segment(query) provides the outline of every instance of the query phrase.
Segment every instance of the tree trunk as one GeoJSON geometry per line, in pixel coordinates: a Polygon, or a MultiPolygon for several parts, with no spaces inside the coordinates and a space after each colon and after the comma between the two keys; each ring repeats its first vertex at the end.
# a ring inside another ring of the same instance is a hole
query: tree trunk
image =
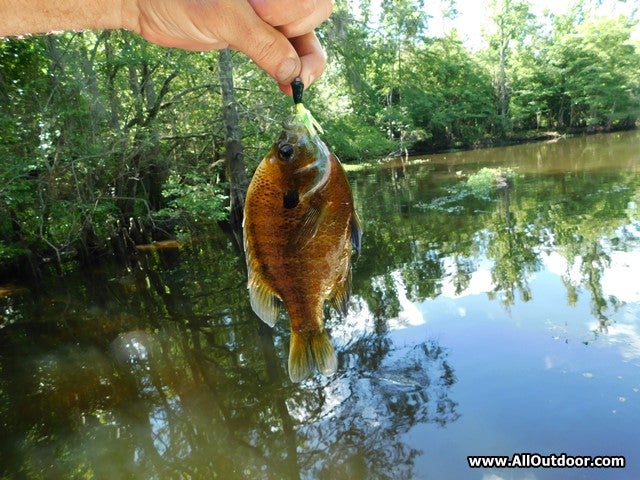
{"type": "Polygon", "coordinates": [[[231,52],[227,49],[219,50],[218,57],[219,75],[221,90],[225,128],[225,155],[226,169],[230,185],[230,211],[229,226],[237,247],[242,251],[242,226],[244,202],[248,183],[241,139],[238,115],[236,106],[231,57],[231,52]]]}
{"type": "Polygon", "coordinates": [[[508,109],[508,97],[506,81],[506,40],[501,39],[499,54],[500,58],[499,59],[500,64],[499,67],[499,80],[498,80],[500,112],[504,125],[506,126],[508,109]]]}

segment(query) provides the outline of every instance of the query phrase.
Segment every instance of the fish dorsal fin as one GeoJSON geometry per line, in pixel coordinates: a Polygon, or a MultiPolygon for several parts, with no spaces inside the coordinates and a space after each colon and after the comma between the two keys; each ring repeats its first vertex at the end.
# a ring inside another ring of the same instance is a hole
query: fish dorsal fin
{"type": "Polygon", "coordinates": [[[351,239],[352,245],[359,256],[361,252],[362,231],[360,219],[356,211],[354,210],[352,218],[350,223],[351,227],[351,239]]]}

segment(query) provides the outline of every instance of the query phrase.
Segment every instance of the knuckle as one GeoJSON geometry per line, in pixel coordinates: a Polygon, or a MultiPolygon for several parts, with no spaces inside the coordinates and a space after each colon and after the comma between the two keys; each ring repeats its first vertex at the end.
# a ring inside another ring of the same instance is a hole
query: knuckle
{"type": "Polygon", "coordinates": [[[272,35],[262,36],[253,40],[253,51],[252,58],[258,63],[262,63],[273,58],[278,49],[278,39],[272,35]]]}
{"type": "Polygon", "coordinates": [[[317,5],[317,0],[300,0],[297,4],[300,17],[305,18],[312,15],[316,13],[317,5]]]}

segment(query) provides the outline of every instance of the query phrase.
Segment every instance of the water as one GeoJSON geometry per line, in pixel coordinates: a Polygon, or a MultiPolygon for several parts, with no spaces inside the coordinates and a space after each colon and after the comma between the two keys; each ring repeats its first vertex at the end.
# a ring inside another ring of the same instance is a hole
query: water
{"type": "Polygon", "coordinates": [[[110,264],[90,271],[69,271],[62,277],[47,277],[40,286],[0,284],[0,463],[2,478],[233,478],[600,479],[639,479],[640,373],[640,131],[429,157],[349,174],[364,224],[363,253],[356,263],[349,315],[342,319],[333,314],[326,320],[339,353],[339,373],[329,379],[318,377],[297,386],[287,377],[288,325],[282,320],[273,330],[261,324],[249,309],[242,261],[218,234],[181,247],[144,251],[129,265],[110,264]],[[511,455],[519,453],[626,456],[625,469],[468,468],[467,455],[511,455]]]}

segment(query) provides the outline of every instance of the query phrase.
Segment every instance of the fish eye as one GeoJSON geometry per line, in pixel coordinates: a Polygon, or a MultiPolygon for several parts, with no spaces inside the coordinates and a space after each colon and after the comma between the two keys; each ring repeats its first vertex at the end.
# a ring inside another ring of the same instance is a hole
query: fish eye
{"type": "Polygon", "coordinates": [[[288,161],[292,159],[294,154],[294,148],[292,144],[287,143],[280,145],[278,152],[280,158],[285,161],[288,161]]]}

